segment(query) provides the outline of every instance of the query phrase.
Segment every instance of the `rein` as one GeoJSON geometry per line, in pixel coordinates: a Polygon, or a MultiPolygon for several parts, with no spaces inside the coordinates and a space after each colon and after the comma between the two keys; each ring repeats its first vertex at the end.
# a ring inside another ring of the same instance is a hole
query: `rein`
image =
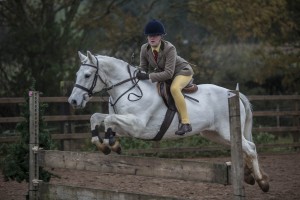
{"type": "MultiPolygon", "coordinates": [[[[124,80],[111,86],[107,88],[105,88],[106,91],[110,90],[117,86],[121,85],[129,81],[132,81],[132,83],[137,83],[138,81],[137,82],[135,81],[136,79],[135,75],[134,77],[132,77],[130,69],[129,65],[130,66],[128,63],[127,68],[130,78],[124,80]]],[[[103,80],[101,80],[104,84],[105,84],[103,80]]],[[[136,72],[137,71],[133,72],[136,73],[136,72]]]]}
{"type": "MultiPolygon", "coordinates": [[[[128,73],[130,77],[131,78],[126,79],[111,86],[107,87],[107,83],[101,77],[98,73],[99,69],[98,66],[98,62],[99,62],[96,56],[95,57],[97,61],[97,65],[95,66],[96,65],[87,64],[83,63],[82,66],[87,66],[95,68],[96,70],[92,84],[90,88],[89,89],[85,87],[78,84],[75,84],[74,88],[75,87],[79,88],[87,92],[88,92],[89,97],[93,96],[95,94],[93,91],[97,83],[98,77],[102,83],[106,86],[105,91],[108,91],[127,82],[131,81],[133,84],[133,86],[131,87],[119,96],[115,102],[113,104],[110,99],[109,102],[110,104],[113,108],[115,113],[116,113],[115,106],[120,99],[128,92],[134,88],[137,87],[139,90],[141,94],[142,95],[138,95],[134,93],[129,93],[127,99],[130,101],[137,101],[141,99],[143,95],[143,93],[141,89],[138,84],[139,80],[137,82],[136,80],[136,76],[132,76],[131,73],[130,66],[128,63],[127,67],[128,73]],[[130,99],[130,95],[133,95],[137,97],[138,98],[134,100],[130,99]]],[[[134,73],[135,75],[137,72],[137,70],[135,70],[134,73]]]]}
{"type": "MultiPolygon", "coordinates": [[[[140,95],[138,95],[134,93],[129,93],[127,97],[128,101],[132,101],[131,102],[140,100],[142,98],[143,94],[142,90],[141,89],[138,84],[139,80],[137,82],[136,80],[136,76],[132,77],[130,69],[130,65],[128,63],[127,67],[128,73],[130,77],[131,78],[129,78],[114,85],[108,88],[106,88],[106,92],[107,91],[113,88],[129,81],[131,81],[133,84],[134,85],[120,95],[114,103],[113,104],[110,96],[109,101],[110,104],[113,108],[115,113],[117,113],[115,109],[115,106],[120,99],[128,92],[134,88],[137,87],[140,92],[140,95]],[[133,95],[138,98],[134,100],[130,99],[130,95],[133,95]]],[[[138,70],[136,70],[135,69],[134,74],[136,74],[138,70]]]]}

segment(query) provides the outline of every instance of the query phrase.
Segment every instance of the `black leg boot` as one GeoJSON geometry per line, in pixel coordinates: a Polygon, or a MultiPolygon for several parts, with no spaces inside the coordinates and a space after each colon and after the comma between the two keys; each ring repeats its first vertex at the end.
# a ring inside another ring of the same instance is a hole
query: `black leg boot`
{"type": "Polygon", "coordinates": [[[110,146],[114,145],[116,140],[115,137],[116,133],[111,130],[113,129],[109,128],[108,128],[106,133],[105,131],[105,139],[108,139],[109,140],[109,144],[110,146]]]}
{"type": "Polygon", "coordinates": [[[101,144],[102,142],[103,144],[103,141],[101,137],[99,135],[99,127],[97,124],[94,130],[91,130],[92,137],[98,137],[101,144]]]}

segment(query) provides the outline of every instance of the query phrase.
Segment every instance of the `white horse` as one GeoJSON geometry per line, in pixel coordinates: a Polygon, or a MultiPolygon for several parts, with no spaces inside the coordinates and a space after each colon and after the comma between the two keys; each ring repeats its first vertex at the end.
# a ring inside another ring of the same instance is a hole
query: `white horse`
{"type": "MultiPolygon", "coordinates": [[[[68,100],[71,105],[75,108],[84,108],[92,95],[97,92],[106,89],[110,96],[109,101],[109,114],[97,113],[93,114],[90,119],[92,135],[92,142],[102,151],[107,155],[111,150],[121,153],[121,148],[119,144],[115,139],[115,133],[121,136],[124,135],[142,139],[150,140],[154,138],[158,132],[164,119],[167,109],[162,99],[158,94],[156,85],[149,80],[139,81],[135,78],[136,68],[121,60],[111,57],[99,55],[95,56],[88,51],[86,56],[78,52],[82,64],[77,73],[77,77],[75,86],[68,100]],[[98,127],[104,122],[106,132],[104,140],[98,136],[98,127]]],[[[198,85],[198,92],[188,95],[200,102],[197,102],[186,98],[187,107],[193,131],[186,134],[183,137],[195,135],[200,133],[204,137],[221,144],[230,146],[229,108],[228,107],[228,91],[230,90],[211,84],[198,85]]],[[[245,96],[240,93],[240,107],[242,138],[242,149],[244,154],[245,168],[245,182],[253,185],[257,181],[261,189],[266,193],[269,189],[268,176],[260,169],[255,145],[252,140],[252,116],[251,105],[245,96]]],[[[172,139],[182,137],[174,134],[178,127],[178,117],[174,117],[172,122],[162,139],[172,139]]]]}

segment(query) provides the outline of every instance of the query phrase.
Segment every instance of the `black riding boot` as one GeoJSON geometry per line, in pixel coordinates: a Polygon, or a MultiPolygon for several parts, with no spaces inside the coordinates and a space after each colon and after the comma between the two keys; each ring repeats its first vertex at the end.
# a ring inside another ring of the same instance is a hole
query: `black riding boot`
{"type": "Polygon", "coordinates": [[[192,130],[192,128],[190,124],[182,124],[180,128],[178,129],[179,130],[174,133],[177,135],[183,135],[188,132],[191,132],[192,130]]]}

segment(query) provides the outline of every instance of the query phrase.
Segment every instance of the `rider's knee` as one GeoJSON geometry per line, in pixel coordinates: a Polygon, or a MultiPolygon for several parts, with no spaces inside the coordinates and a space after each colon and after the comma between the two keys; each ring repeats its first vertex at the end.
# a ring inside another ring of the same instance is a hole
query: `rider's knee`
{"type": "Polygon", "coordinates": [[[177,94],[181,93],[181,92],[180,88],[175,85],[171,85],[170,90],[170,91],[172,95],[173,96],[177,94]]]}

